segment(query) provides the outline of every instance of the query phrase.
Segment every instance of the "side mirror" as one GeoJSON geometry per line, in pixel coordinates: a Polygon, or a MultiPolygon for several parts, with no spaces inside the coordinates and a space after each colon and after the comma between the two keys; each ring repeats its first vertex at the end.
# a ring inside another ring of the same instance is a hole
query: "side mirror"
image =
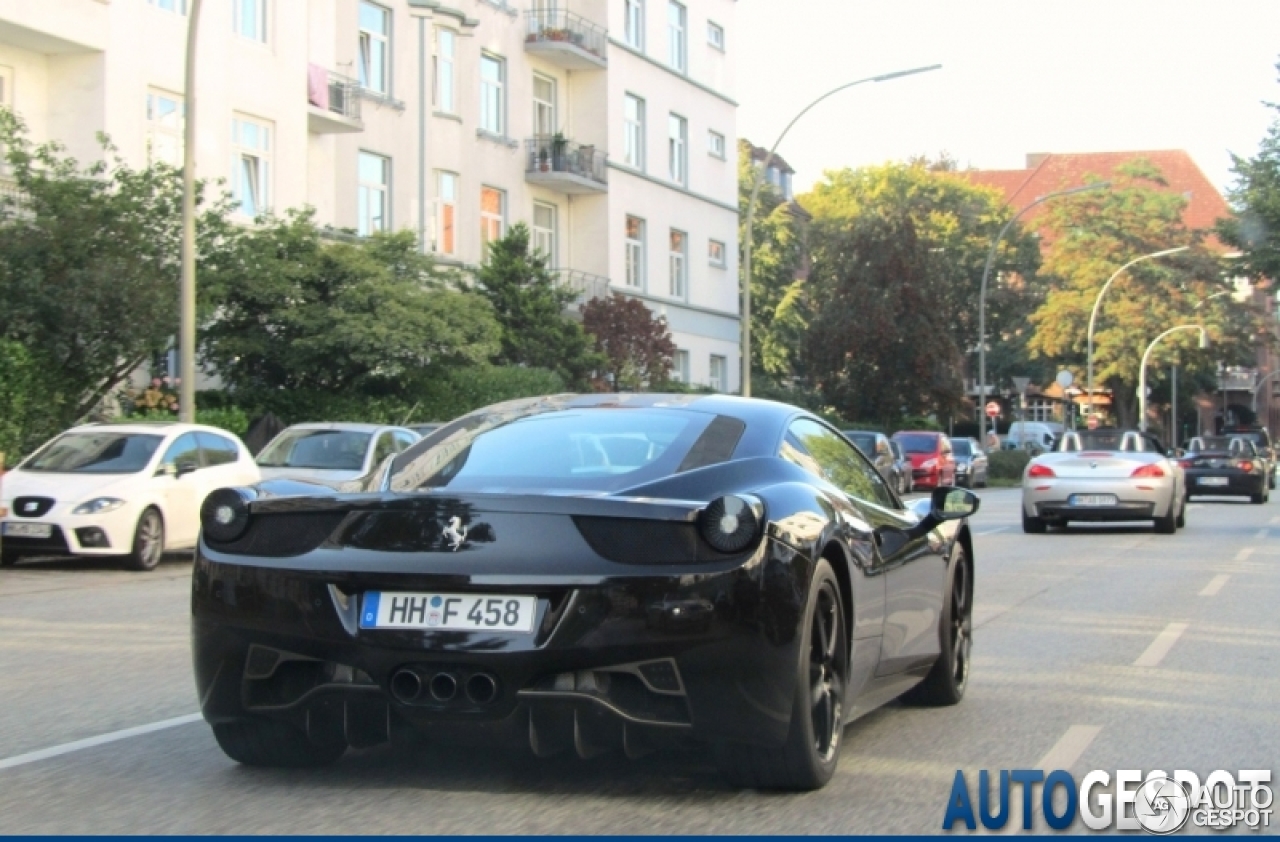
{"type": "Polygon", "coordinates": [[[183,461],[176,464],[175,476],[180,477],[195,472],[199,467],[197,463],[190,461],[183,461]]]}
{"type": "Polygon", "coordinates": [[[969,490],[951,487],[941,487],[934,490],[931,496],[931,517],[938,521],[955,520],[970,516],[977,512],[980,506],[980,498],[969,490]]]}

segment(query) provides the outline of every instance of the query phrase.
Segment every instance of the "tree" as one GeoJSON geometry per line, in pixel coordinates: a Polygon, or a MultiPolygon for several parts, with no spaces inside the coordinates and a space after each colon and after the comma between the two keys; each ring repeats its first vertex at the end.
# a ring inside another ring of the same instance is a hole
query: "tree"
{"type": "Polygon", "coordinates": [[[433,365],[482,363],[498,351],[500,330],[489,304],[477,294],[459,289],[456,278],[438,270],[429,257],[419,252],[412,232],[378,233],[360,243],[325,241],[308,211],[292,211],[282,218],[267,217],[245,234],[236,253],[204,281],[221,302],[215,318],[200,332],[203,357],[231,387],[239,389],[362,390],[380,382],[394,381],[433,365]]]}
{"type": "MultiPolygon", "coordinates": [[[[1280,279],[1280,115],[1270,125],[1255,156],[1248,158],[1233,155],[1233,170],[1238,180],[1227,193],[1236,215],[1220,221],[1217,231],[1224,241],[1240,249],[1242,254],[1236,265],[1237,270],[1254,279],[1280,279]]],[[[1280,113],[1280,104],[1268,103],[1269,107],[1280,113]]]]}
{"type": "Polygon", "coordinates": [[[596,348],[604,357],[600,388],[621,391],[638,391],[669,380],[676,348],[664,319],[655,317],[642,301],[615,292],[611,296],[591,299],[582,308],[584,328],[595,337],[596,348]]]}
{"type": "MultiPolygon", "coordinates": [[[[814,219],[810,233],[812,272],[803,306],[809,325],[804,373],[851,420],[890,422],[903,414],[950,413],[962,405],[961,375],[967,355],[976,354],[978,342],[977,306],[983,270],[992,239],[1013,213],[994,190],[972,185],[949,170],[923,160],[827,173],[825,179],[799,201],[814,219]]],[[[993,357],[1016,369],[1027,314],[1034,307],[1038,256],[1035,238],[1015,227],[1002,242],[987,299],[987,336],[993,357]]]]}
{"type": "MultiPolygon", "coordinates": [[[[105,160],[82,166],[56,143],[30,144],[23,121],[7,109],[0,109],[0,142],[15,188],[0,200],[0,337],[26,347],[40,373],[41,401],[55,430],[78,421],[144,362],[167,347],[178,328],[182,183],[179,171],[158,162],[140,170],[127,167],[105,136],[99,136],[105,160]]],[[[229,205],[225,199],[206,200],[202,189],[198,198],[197,247],[201,268],[218,259],[236,240],[236,229],[228,220],[229,205]]],[[[201,311],[207,313],[212,299],[206,294],[201,297],[201,311]]]]}
{"type": "Polygon", "coordinates": [[[1103,285],[1116,270],[1134,258],[1179,245],[1193,245],[1192,251],[1136,264],[1113,283],[1101,305],[1094,334],[1094,386],[1111,389],[1115,414],[1122,425],[1134,424],[1140,360],[1149,343],[1164,330],[1182,323],[1203,323],[1215,345],[1208,353],[1196,350],[1197,334],[1193,331],[1180,332],[1163,341],[1151,359],[1153,367],[1167,366],[1175,353],[1193,377],[1211,371],[1218,361],[1232,363],[1250,359],[1261,326],[1253,313],[1224,294],[1210,300],[1210,296],[1233,289],[1220,260],[1203,246],[1203,232],[1189,231],[1181,220],[1186,198],[1166,191],[1167,181],[1148,160],[1137,158],[1117,168],[1110,189],[1061,198],[1048,205],[1043,222],[1053,241],[1042,270],[1051,283],[1050,292],[1030,319],[1035,331],[1030,345],[1032,352],[1082,370],[1087,362],[1088,320],[1103,285]]]}
{"type": "Polygon", "coordinates": [[[487,259],[476,274],[477,292],[489,301],[501,327],[501,350],[494,361],[499,364],[540,367],[560,372],[567,381],[580,386],[585,384],[590,373],[601,361],[591,353],[591,341],[580,324],[566,317],[566,311],[578,295],[575,291],[560,284],[548,267],[545,255],[530,248],[529,228],[523,223],[516,223],[503,238],[489,243],[487,259]]]}

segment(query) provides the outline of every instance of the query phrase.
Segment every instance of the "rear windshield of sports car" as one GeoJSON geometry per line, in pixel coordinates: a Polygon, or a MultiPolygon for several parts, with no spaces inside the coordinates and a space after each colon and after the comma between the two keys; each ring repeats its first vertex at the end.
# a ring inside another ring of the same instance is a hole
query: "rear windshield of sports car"
{"type": "Polygon", "coordinates": [[[163,440],[163,436],[155,435],[103,431],[99,432],[67,433],[59,437],[35,454],[21,466],[21,470],[58,473],[126,474],[139,472],[147,466],[163,440]]]}
{"type": "Polygon", "coordinates": [[[597,408],[554,411],[512,418],[476,415],[447,435],[437,435],[407,450],[395,462],[389,488],[399,492],[448,488],[455,491],[559,490],[608,493],[675,473],[685,465],[686,457],[718,416],[708,414],[657,409],[610,409],[597,408]]]}

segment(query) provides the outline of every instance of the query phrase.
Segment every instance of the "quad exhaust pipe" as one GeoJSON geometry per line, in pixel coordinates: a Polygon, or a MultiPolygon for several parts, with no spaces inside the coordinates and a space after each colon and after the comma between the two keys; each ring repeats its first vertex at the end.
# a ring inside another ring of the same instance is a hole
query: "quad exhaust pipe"
{"type": "Polygon", "coordinates": [[[433,702],[446,704],[458,701],[460,688],[466,700],[475,705],[488,705],[498,698],[498,682],[492,674],[485,672],[472,673],[462,683],[453,671],[442,670],[429,674],[424,682],[424,675],[416,669],[405,667],[392,674],[389,685],[390,692],[395,699],[404,704],[429,703],[433,702]]]}

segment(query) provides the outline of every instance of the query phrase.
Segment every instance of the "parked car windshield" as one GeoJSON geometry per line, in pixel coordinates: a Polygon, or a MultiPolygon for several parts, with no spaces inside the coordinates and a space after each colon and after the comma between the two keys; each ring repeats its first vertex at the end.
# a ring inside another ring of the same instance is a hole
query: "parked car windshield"
{"type": "Polygon", "coordinates": [[[585,490],[607,492],[675,473],[696,441],[716,416],[654,409],[582,409],[544,412],[512,418],[479,415],[452,433],[410,448],[395,461],[390,488],[395,491],[441,488],[465,491],[500,491],[508,488],[585,490]]]}
{"type": "Polygon", "coordinates": [[[294,429],[283,432],[260,453],[256,461],[260,467],[270,468],[283,467],[305,469],[362,470],[372,433],[330,429],[294,429]]]}
{"type": "Polygon", "coordinates": [[[846,432],[846,436],[865,454],[874,455],[875,449],[875,435],[870,433],[850,432],[846,432]]]}
{"type": "Polygon", "coordinates": [[[146,468],[163,440],[162,435],[99,431],[63,434],[35,454],[21,466],[22,470],[44,472],[122,474],[139,472],[146,468]]]}
{"type": "Polygon", "coordinates": [[[956,457],[968,457],[973,455],[970,444],[967,440],[961,439],[953,439],[953,452],[956,457]]]}
{"type": "Polygon", "coordinates": [[[895,435],[896,440],[900,442],[907,453],[935,453],[938,449],[938,440],[936,436],[921,434],[908,434],[895,435]]]}

